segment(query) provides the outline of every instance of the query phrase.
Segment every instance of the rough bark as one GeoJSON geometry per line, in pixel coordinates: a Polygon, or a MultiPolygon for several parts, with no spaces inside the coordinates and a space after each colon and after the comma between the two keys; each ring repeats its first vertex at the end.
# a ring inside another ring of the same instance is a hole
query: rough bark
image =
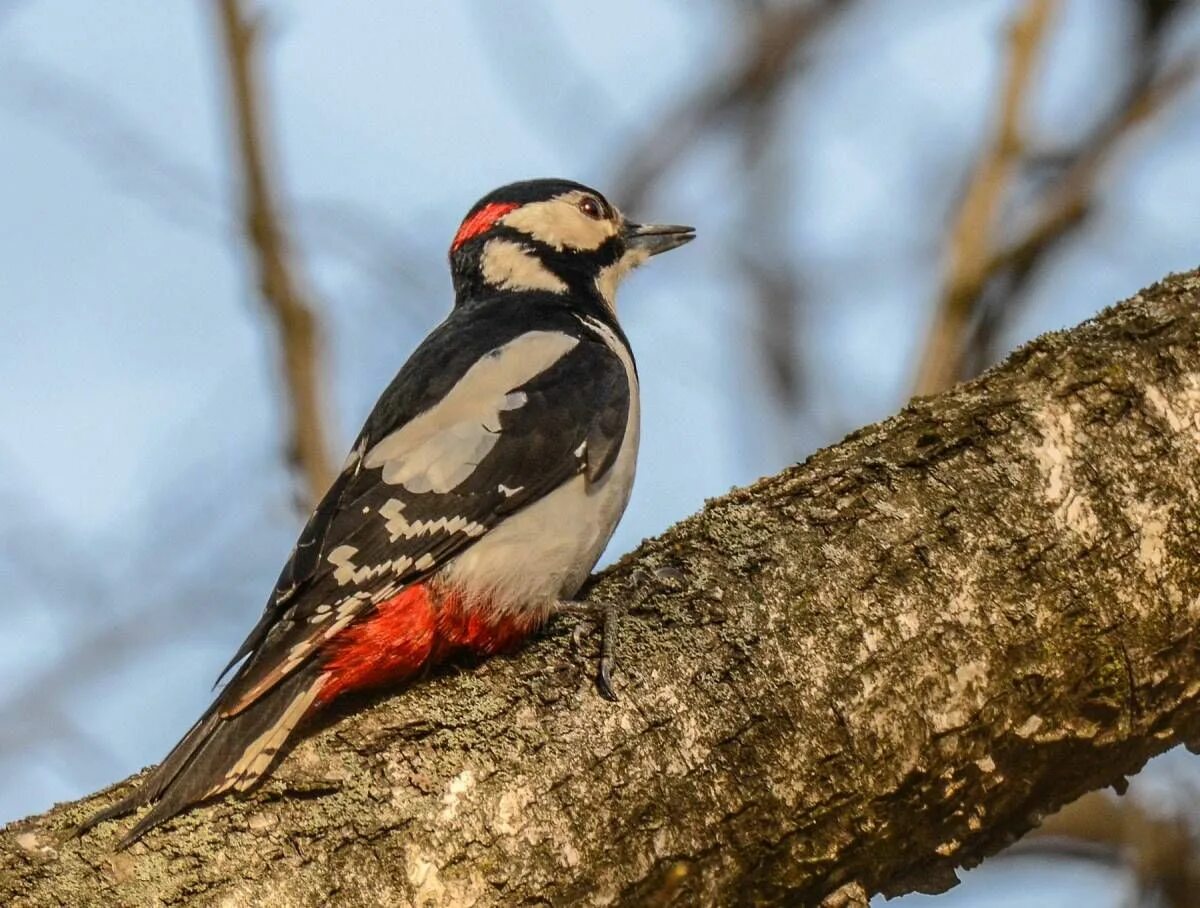
{"type": "Polygon", "coordinates": [[[591,595],[625,603],[616,705],[596,696],[589,677],[592,653],[573,653],[567,628],[556,628],[517,655],[434,677],[403,693],[380,697],[305,738],[256,795],[194,810],[123,854],[111,851],[122,824],[106,824],[80,842],[59,837],[115,791],[9,826],[0,837],[0,904],[443,905],[856,904],[873,892],[936,891],[953,883],[955,867],[971,865],[1028,830],[1042,815],[1090,789],[1112,783],[1175,743],[1200,740],[1200,559],[1200,274],[1171,277],[1074,330],[1039,338],[980,379],[909,407],[797,466],[725,496],[638,550],[600,578],[591,595]]]}

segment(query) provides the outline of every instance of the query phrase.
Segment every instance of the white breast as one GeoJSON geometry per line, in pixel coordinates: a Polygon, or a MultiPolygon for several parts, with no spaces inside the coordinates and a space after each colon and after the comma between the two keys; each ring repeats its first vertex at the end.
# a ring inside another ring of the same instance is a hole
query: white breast
{"type": "Polygon", "coordinates": [[[633,484],[639,440],[640,408],[637,377],[626,347],[601,323],[588,319],[588,325],[600,332],[625,368],[630,390],[629,422],[614,465],[596,483],[589,483],[585,474],[577,475],[541,499],[503,521],[444,567],[440,578],[469,598],[509,612],[535,610],[548,613],[556,601],[574,596],[592,570],[611,537],[628,502],[633,484]]]}

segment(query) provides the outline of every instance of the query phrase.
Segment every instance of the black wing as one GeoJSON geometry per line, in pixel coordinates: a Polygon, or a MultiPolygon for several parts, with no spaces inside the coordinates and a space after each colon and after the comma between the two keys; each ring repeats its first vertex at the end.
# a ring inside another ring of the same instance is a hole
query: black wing
{"type": "Polygon", "coordinates": [[[230,663],[249,655],[221,697],[223,716],[239,712],[318,652],[322,644],[405,586],[425,577],[504,519],[584,470],[593,482],[610,468],[626,431],[631,391],[621,360],[589,327],[572,315],[547,314],[533,325],[512,325],[511,311],[495,319],[456,312],[421,346],[380,399],[357,442],[350,461],[312,515],[278,581],[264,614],[230,663]]]}

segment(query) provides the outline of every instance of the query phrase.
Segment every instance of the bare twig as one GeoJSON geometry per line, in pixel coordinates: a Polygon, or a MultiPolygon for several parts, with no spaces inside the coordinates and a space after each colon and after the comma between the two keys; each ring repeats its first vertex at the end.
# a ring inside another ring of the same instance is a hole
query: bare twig
{"type": "MultiPolygon", "coordinates": [[[[977,226],[969,230],[963,218],[956,220],[953,235],[975,245],[977,252],[966,270],[949,268],[936,318],[919,373],[916,393],[928,393],[978,371],[997,354],[996,339],[1018,311],[1025,287],[1040,265],[1085,223],[1092,212],[1106,169],[1138,129],[1179,97],[1195,80],[1199,67],[1194,54],[1162,71],[1159,64],[1166,34],[1164,17],[1143,23],[1140,40],[1135,43],[1126,86],[1109,113],[1068,153],[1057,156],[1057,173],[1032,205],[1033,212],[1005,243],[996,240],[995,222],[1003,202],[1003,195],[993,197],[993,218],[982,230],[977,226]]],[[[1007,185],[1013,185],[1016,166],[1036,164],[1037,155],[1018,160],[1021,145],[1019,133],[1015,150],[1010,153],[1007,185]]],[[[951,263],[954,259],[955,245],[951,241],[951,263]]],[[[975,177],[985,171],[982,161],[975,177]]]]}
{"type": "Polygon", "coordinates": [[[1106,790],[1089,793],[1046,819],[1038,830],[1005,853],[1011,856],[1030,855],[1086,859],[1128,869],[1136,881],[1143,902],[1154,905],[1156,897],[1169,908],[1188,908],[1194,904],[1195,893],[1200,890],[1200,853],[1194,829],[1189,826],[1187,815],[1195,810],[1194,798],[1185,798],[1178,811],[1165,815],[1148,810],[1132,797],[1116,798],[1106,790]]]}
{"type": "Polygon", "coordinates": [[[984,269],[985,279],[1008,267],[1022,264],[1085,217],[1092,204],[1102,168],[1115,156],[1123,139],[1169,104],[1187,87],[1192,84],[1197,72],[1197,60],[1189,59],[1175,67],[1163,77],[1147,84],[1131,98],[1055,183],[1031,226],[1020,238],[994,253],[984,269]]]}
{"type": "Polygon", "coordinates": [[[130,116],[111,92],[50,65],[34,55],[25,53],[13,39],[7,39],[4,53],[0,59],[0,106],[48,132],[90,163],[115,191],[150,206],[154,213],[176,225],[208,234],[227,235],[230,221],[210,175],[177,156],[162,142],[130,116]]]}
{"type": "Polygon", "coordinates": [[[1194,56],[1174,66],[1164,75],[1155,79],[1146,61],[1139,68],[1143,74],[1131,82],[1123,100],[1066,161],[1060,175],[1045,193],[1042,203],[1027,228],[1005,246],[994,253],[986,269],[988,283],[1003,277],[1005,286],[1002,303],[984,307],[965,343],[971,352],[964,373],[969,374],[998,356],[997,342],[1005,326],[1018,314],[1024,288],[1043,262],[1060,247],[1062,242],[1081,228],[1093,212],[1104,173],[1138,128],[1176,100],[1185,89],[1194,84],[1198,69],[1194,56]]]}
{"type": "Polygon", "coordinates": [[[798,347],[804,296],[797,255],[787,246],[787,221],[792,212],[790,169],[791,157],[778,135],[782,122],[786,92],[774,91],[746,101],[745,126],[741,131],[744,193],[742,224],[738,231],[736,260],[748,284],[749,302],[756,315],[755,338],[756,359],[785,433],[781,439],[786,457],[797,456],[794,419],[801,412],[806,388],[798,347]]]}
{"type": "Polygon", "coordinates": [[[994,137],[978,161],[949,234],[946,274],[926,347],[920,363],[914,391],[918,394],[932,394],[953,384],[961,376],[966,328],[987,277],[988,259],[1005,192],[1022,153],[1021,119],[1037,57],[1057,0],[1029,0],[1011,28],[1007,71],[1000,98],[1000,117],[994,137]]]}
{"type": "Polygon", "coordinates": [[[793,73],[809,43],[831,19],[833,14],[849,6],[849,0],[815,0],[809,3],[762,6],[746,39],[744,51],[731,72],[722,72],[683,101],[677,108],[657,120],[653,132],[634,148],[616,172],[620,180],[613,195],[622,205],[635,209],[653,184],[709,130],[746,111],[757,100],[776,92],[793,73]]]}
{"type": "Polygon", "coordinates": [[[730,259],[746,280],[750,313],[754,314],[753,359],[760,371],[771,403],[771,424],[782,429],[776,440],[786,457],[795,456],[795,417],[804,411],[805,380],[797,348],[804,283],[792,250],[786,247],[786,221],[792,212],[787,193],[791,154],[778,137],[791,93],[815,43],[833,21],[851,5],[850,0],[815,0],[787,4],[729,3],[730,15],[740,34],[735,58],[702,82],[674,108],[666,111],[615,171],[615,198],[634,211],[665,174],[704,138],[722,131],[734,138],[739,159],[736,178],[743,190],[729,195],[742,198],[742,218],[730,259]]]}
{"type": "Polygon", "coordinates": [[[312,304],[298,274],[275,199],[267,162],[265,131],[258,77],[255,71],[257,26],[243,11],[241,0],[221,0],[219,18],[231,98],[231,108],[240,155],[245,236],[255,258],[261,295],[279,330],[284,378],[289,400],[289,457],[304,477],[308,504],[315,503],[328,487],[333,471],[322,423],[319,388],[320,364],[319,338],[312,304]]]}
{"type": "Polygon", "coordinates": [[[549,4],[521,5],[484,3],[474,5],[475,15],[468,18],[476,33],[478,50],[496,71],[496,84],[505,89],[505,95],[527,124],[551,145],[577,155],[596,151],[596,125],[615,122],[616,116],[614,98],[606,89],[604,81],[589,74],[577,56],[569,51],[571,43],[549,4]],[[540,60],[536,68],[528,65],[532,53],[540,60]],[[553,83],[546,83],[545,72],[555,72],[553,83]],[[511,36],[507,41],[494,40],[501,33],[511,36]]]}
{"type": "MultiPolygon", "coordinates": [[[[96,169],[115,191],[146,205],[152,214],[202,235],[224,239],[240,226],[240,218],[232,217],[213,176],[180,158],[169,145],[146,130],[107,92],[14,49],[10,40],[0,61],[0,105],[55,136],[96,169]]],[[[342,199],[311,198],[291,201],[290,216],[296,233],[305,238],[310,257],[328,255],[358,270],[366,280],[378,286],[388,302],[387,313],[408,319],[411,326],[426,324],[425,301],[437,299],[437,259],[424,256],[416,238],[371,210],[342,199]],[[410,306],[396,306],[397,299],[412,301],[410,306]],[[401,285],[408,291],[402,295],[396,292],[401,285]]]]}

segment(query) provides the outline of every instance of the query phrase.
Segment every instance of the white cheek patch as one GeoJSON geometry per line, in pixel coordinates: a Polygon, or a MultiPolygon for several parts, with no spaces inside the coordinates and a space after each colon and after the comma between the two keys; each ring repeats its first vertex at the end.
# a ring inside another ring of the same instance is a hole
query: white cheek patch
{"type": "Polygon", "coordinates": [[[551,271],[531,252],[522,244],[506,239],[497,238],[489,240],[484,246],[481,255],[481,272],[486,282],[498,288],[513,290],[544,290],[552,292],[565,292],[568,288],[565,282],[551,271]]]}
{"type": "Polygon", "coordinates": [[[503,217],[500,222],[560,251],[564,249],[581,250],[594,250],[616,233],[616,226],[611,219],[597,220],[589,217],[579,210],[578,204],[585,196],[576,190],[551,200],[525,204],[503,217]]]}
{"type": "MultiPolygon", "coordinates": [[[[414,493],[447,493],[465,481],[500,439],[500,413],[517,409],[526,403],[525,393],[512,391],[549,369],[579,343],[578,339],[558,332],[530,331],[489,352],[473,365],[439,402],[381,440],[366,453],[363,462],[366,468],[382,468],[383,482],[399,485],[414,493]]],[[[398,514],[383,515],[394,519],[398,514]]]]}
{"type": "Polygon", "coordinates": [[[631,249],[615,262],[602,268],[594,279],[597,290],[610,308],[615,311],[617,290],[620,284],[631,271],[648,260],[649,255],[645,250],[637,249],[631,249]]]}

